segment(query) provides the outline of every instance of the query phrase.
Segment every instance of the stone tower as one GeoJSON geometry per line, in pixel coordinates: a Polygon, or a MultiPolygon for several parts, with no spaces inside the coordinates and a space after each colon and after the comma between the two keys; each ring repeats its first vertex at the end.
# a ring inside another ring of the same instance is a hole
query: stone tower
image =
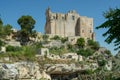
{"type": "Polygon", "coordinates": [[[53,36],[57,35],[63,37],[73,37],[78,36],[82,37],[86,39],[90,39],[94,40],[93,24],[93,18],[89,18],[85,16],[81,16],[73,10],[68,12],[68,13],[65,14],[61,13],[55,13],[51,12],[50,8],[49,7],[46,11],[46,19],[45,30],[45,34],[47,34],[53,36]]]}

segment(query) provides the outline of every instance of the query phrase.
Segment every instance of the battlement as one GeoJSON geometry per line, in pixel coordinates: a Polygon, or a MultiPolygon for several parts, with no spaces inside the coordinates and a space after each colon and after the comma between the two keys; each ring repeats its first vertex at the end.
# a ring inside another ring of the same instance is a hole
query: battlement
{"type": "Polygon", "coordinates": [[[71,10],[66,13],[67,14],[59,13],[55,13],[51,12],[50,8],[49,7],[46,11],[46,19],[51,20],[67,20],[67,19],[71,20],[75,20],[76,17],[76,20],[79,16],[79,15],[75,10],[71,10]]]}

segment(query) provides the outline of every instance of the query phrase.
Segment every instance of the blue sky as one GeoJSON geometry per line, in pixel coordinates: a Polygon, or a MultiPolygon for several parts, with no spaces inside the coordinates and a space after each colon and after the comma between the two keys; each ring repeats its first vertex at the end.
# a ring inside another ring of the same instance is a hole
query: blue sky
{"type": "MultiPolygon", "coordinates": [[[[17,23],[18,18],[19,18],[23,15],[29,15],[33,17],[36,21],[35,28],[38,32],[40,32],[44,33],[45,17],[45,11],[48,6],[50,7],[52,12],[55,12],[66,13],[70,10],[75,10],[82,16],[86,16],[94,18],[94,28],[99,25],[105,21],[104,17],[102,16],[103,12],[107,11],[110,8],[120,8],[120,0],[0,0],[0,14],[2,19],[5,25],[6,24],[11,24],[14,28],[19,29],[20,29],[20,27],[17,23]]],[[[94,29],[94,30],[96,34],[96,40],[99,41],[100,45],[107,48],[111,50],[114,55],[117,52],[113,51],[115,47],[114,48],[113,44],[108,45],[108,44],[104,42],[105,38],[101,35],[107,30],[103,29],[97,30],[94,29]]]]}

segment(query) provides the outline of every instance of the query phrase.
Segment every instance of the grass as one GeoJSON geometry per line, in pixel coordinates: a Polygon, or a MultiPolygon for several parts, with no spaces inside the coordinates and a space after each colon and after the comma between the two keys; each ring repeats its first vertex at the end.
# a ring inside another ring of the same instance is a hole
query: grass
{"type": "Polygon", "coordinates": [[[33,61],[35,60],[36,48],[35,46],[23,46],[21,50],[15,51],[9,51],[3,54],[0,54],[0,58],[6,57],[10,57],[8,58],[12,59],[12,61],[26,60],[33,61]]]}

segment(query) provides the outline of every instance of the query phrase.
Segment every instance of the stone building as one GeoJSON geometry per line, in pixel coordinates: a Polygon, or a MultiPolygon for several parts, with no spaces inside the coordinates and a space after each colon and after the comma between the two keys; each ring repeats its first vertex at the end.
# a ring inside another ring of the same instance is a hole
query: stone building
{"type": "Polygon", "coordinates": [[[55,13],[51,12],[50,8],[49,7],[46,11],[46,19],[45,30],[45,34],[47,34],[51,36],[53,36],[57,35],[63,37],[79,36],[84,38],[87,39],[93,39],[94,41],[93,23],[93,18],[89,18],[85,16],[81,16],[73,10],[68,12],[68,13],[65,14],[61,13],[55,13]]]}

